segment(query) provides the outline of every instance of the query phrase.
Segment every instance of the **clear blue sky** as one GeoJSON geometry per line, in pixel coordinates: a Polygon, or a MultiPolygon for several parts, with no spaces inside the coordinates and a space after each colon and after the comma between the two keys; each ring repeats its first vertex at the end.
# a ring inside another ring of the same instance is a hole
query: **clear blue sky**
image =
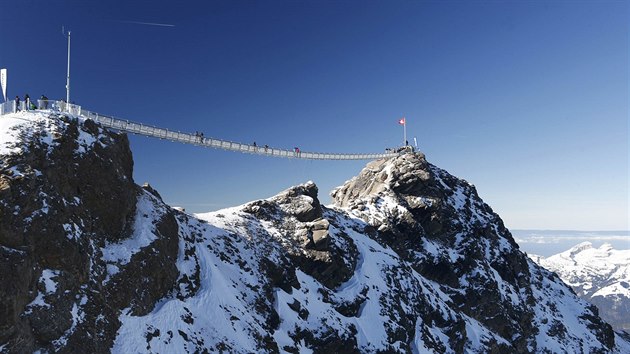
{"type": "MultiPolygon", "coordinates": [[[[476,185],[481,197],[499,213],[509,228],[601,230],[628,229],[628,27],[630,15],[628,1],[491,1],[487,2],[337,1],[2,1],[0,15],[0,67],[9,68],[9,94],[65,98],[66,42],[60,31],[63,24],[72,31],[71,99],[91,110],[184,131],[203,131],[206,136],[285,148],[299,147],[304,151],[341,152],[378,152],[402,142],[402,129],[396,122],[403,114],[408,120],[408,135],[417,138],[429,161],[476,185]],[[172,27],[142,24],[132,22],[168,24],[172,27]]],[[[311,179],[319,185],[322,202],[329,203],[328,192],[359,172],[366,162],[319,162],[264,158],[131,136],[136,183],[151,182],[167,201],[193,212],[209,211],[273,195],[288,187],[311,179]]]]}

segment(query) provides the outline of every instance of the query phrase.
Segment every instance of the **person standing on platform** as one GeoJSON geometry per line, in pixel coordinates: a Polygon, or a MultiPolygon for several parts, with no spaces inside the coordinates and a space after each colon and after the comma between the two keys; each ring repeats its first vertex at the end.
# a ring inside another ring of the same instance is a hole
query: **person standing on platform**
{"type": "Polygon", "coordinates": [[[48,105],[48,98],[44,95],[42,93],[41,98],[42,103],[40,108],[47,109],[48,105]]]}

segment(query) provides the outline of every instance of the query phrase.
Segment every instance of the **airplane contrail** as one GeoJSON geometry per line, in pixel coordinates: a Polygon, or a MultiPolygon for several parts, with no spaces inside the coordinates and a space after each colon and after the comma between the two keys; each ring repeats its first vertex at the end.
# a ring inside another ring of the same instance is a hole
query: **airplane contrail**
{"type": "Polygon", "coordinates": [[[132,21],[119,20],[118,22],[133,24],[148,25],[154,26],[169,27],[175,27],[175,25],[171,24],[154,23],[150,22],[132,21]]]}

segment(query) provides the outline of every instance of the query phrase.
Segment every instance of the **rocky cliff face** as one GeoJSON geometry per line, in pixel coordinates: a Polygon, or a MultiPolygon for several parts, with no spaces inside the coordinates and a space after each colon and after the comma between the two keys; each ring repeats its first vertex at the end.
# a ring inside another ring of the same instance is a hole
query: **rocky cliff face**
{"type": "Polygon", "coordinates": [[[48,113],[24,113],[0,117],[4,128],[0,161],[0,347],[7,352],[59,351],[72,352],[107,352],[120,324],[118,317],[123,308],[137,314],[145,314],[173,287],[177,274],[174,264],[178,241],[177,226],[173,213],[162,204],[159,198],[135,185],[132,178],[133,161],[126,136],[105,131],[92,122],[48,113]],[[133,240],[154,237],[151,248],[142,248],[133,240]]]}
{"type": "Polygon", "coordinates": [[[38,114],[23,125],[15,115],[11,139],[0,136],[1,173],[0,266],[0,352],[46,351],[133,352],[440,352],[629,352],[630,345],[600,319],[594,307],[579,299],[558,277],[533,263],[522,254],[498,216],[478,196],[473,186],[428,163],[420,152],[370,163],[359,175],[333,192],[335,206],[321,206],[314,182],[292,187],[271,198],[208,214],[190,215],[168,208],[154,189],[135,186],[131,177],[131,157],[125,136],[105,131],[88,121],[38,114]]]}

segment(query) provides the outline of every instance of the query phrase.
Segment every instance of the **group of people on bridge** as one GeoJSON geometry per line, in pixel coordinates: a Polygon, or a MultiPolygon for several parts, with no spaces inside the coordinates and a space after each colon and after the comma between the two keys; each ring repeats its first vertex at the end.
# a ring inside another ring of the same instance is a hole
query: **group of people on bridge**
{"type": "MultiPolygon", "coordinates": [[[[255,149],[255,151],[258,151],[258,147],[256,141],[254,141],[252,145],[255,149]]],[[[262,147],[264,148],[264,152],[267,153],[269,148],[270,147],[266,144],[262,147]]]]}
{"type": "MultiPolygon", "coordinates": [[[[301,153],[299,147],[294,147],[293,151],[294,151],[295,156],[300,157],[301,155],[301,153]]],[[[255,151],[258,151],[258,146],[255,140],[252,144],[252,147],[253,145],[255,151]]],[[[269,149],[269,147],[266,143],[263,147],[264,148],[264,152],[267,153],[269,149]]]]}
{"type": "MultiPolygon", "coordinates": [[[[206,143],[207,138],[204,137],[204,133],[199,131],[195,131],[194,136],[195,134],[195,142],[202,144],[206,143]]],[[[297,157],[301,157],[301,152],[299,148],[300,147],[294,147],[293,150],[295,156],[297,157]]],[[[259,148],[256,142],[257,141],[254,141],[251,146],[253,146],[255,151],[259,151],[259,148]]],[[[268,153],[270,146],[266,144],[261,148],[263,148],[265,153],[268,153]]]]}
{"type": "Polygon", "coordinates": [[[195,135],[197,142],[202,143],[203,143],[205,138],[204,137],[204,133],[202,132],[197,131],[196,130],[195,135]]]}

